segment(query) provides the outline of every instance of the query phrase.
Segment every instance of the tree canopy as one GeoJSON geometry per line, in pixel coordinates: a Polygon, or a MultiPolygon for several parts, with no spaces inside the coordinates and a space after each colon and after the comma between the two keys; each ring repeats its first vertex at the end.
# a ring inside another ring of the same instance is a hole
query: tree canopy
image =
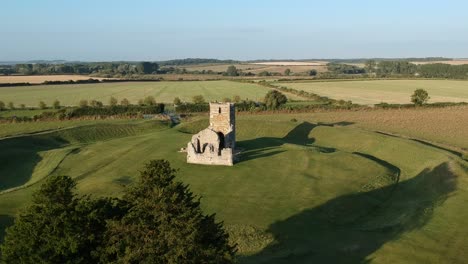
{"type": "Polygon", "coordinates": [[[237,68],[233,65],[232,65],[228,67],[226,71],[226,75],[229,76],[238,76],[239,74],[237,68]]]}
{"type": "Polygon", "coordinates": [[[98,253],[106,227],[106,220],[118,215],[118,208],[112,199],[91,199],[87,197],[78,197],[75,193],[76,183],[70,177],[62,176],[52,176],[47,179],[38,192],[34,195],[32,205],[23,212],[16,220],[13,226],[7,229],[4,244],[0,247],[2,260],[7,263],[96,263],[100,257],[98,253]]]}
{"type": "Polygon", "coordinates": [[[153,160],[146,164],[140,175],[139,181],[125,190],[123,198],[94,198],[90,196],[80,196],[76,194],[76,183],[72,178],[65,176],[50,176],[34,195],[32,205],[25,209],[16,220],[13,226],[7,229],[4,243],[0,247],[0,262],[11,263],[180,263],[233,263],[236,247],[229,244],[228,236],[221,223],[215,222],[215,215],[205,215],[200,206],[200,198],[193,195],[187,186],[175,180],[176,170],[165,160],[153,160]]]}
{"type": "Polygon", "coordinates": [[[107,235],[104,258],[104,262],[135,263],[232,263],[235,250],[228,242],[228,237],[220,223],[216,223],[213,215],[204,215],[200,207],[200,201],[189,191],[188,187],[180,182],[175,181],[176,170],[171,167],[168,161],[162,160],[155,160],[147,164],[141,173],[139,182],[131,188],[127,189],[123,199],[128,202],[127,208],[128,212],[123,218],[111,222],[107,235]]]}
{"type": "Polygon", "coordinates": [[[420,106],[426,103],[430,98],[427,91],[423,89],[416,89],[411,97],[411,100],[415,105],[420,106]]]}
{"type": "Polygon", "coordinates": [[[53,104],[53,108],[56,109],[60,109],[61,107],[60,102],[57,98],[56,100],[54,100],[53,104]]]}
{"type": "Polygon", "coordinates": [[[278,109],[279,107],[287,102],[287,97],[282,93],[276,90],[270,90],[265,96],[264,100],[265,106],[269,109],[278,109]]]}
{"type": "Polygon", "coordinates": [[[354,65],[343,64],[337,63],[328,63],[327,66],[328,70],[331,72],[339,74],[360,74],[365,73],[365,70],[364,69],[354,65]]]}
{"type": "Polygon", "coordinates": [[[158,72],[159,66],[157,63],[145,62],[141,62],[136,65],[136,69],[138,73],[143,74],[150,74],[158,72]]]}
{"type": "Polygon", "coordinates": [[[111,96],[109,100],[109,105],[111,106],[115,106],[119,103],[118,102],[117,98],[116,98],[112,96],[111,96]]]}
{"type": "Polygon", "coordinates": [[[145,96],[144,102],[143,100],[144,105],[149,105],[149,106],[157,104],[156,103],[156,101],[154,97],[152,96],[147,96],[146,98],[145,96]]]}
{"type": "Polygon", "coordinates": [[[205,103],[205,100],[203,96],[201,95],[196,95],[194,96],[193,96],[192,100],[194,104],[201,104],[205,103]]]}
{"type": "Polygon", "coordinates": [[[179,97],[175,97],[173,101],[173,104],[176,105],[180,105],[182,103],[180,98],[179,97]]]}

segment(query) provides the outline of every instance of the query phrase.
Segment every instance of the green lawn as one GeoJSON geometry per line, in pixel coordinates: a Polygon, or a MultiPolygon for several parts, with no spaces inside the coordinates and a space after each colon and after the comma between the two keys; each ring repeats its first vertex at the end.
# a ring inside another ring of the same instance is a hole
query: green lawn
{"type": "Polygon", "coordinates": [[[321,82],[305,82],[281,83],[282,86],[314,93],[336,99],[350,100],[355,103],[362,104],[377,104],[382,102],[393,103],[410,103],[410,97],[415,89],[423,89],[427,90],[431,98],[429,102],[468,102],[468,81],[440,80],[377,80],[373,81],[343,81],[321,82]]]}
{"type": "Polygon", "coordinates": [[[195,193],[202,196],[202,206],[207,213],[216,213],[219,220],[224,221],[232,237],[239,245],[239,261],[243,263],[464,263],[468,256],[468,229],[465,224],[468,213],[465,209],[468,198],[468,164],[449,152],[413,141],[372,132],[342,123],[316,124],[297,117],[298,122],[289,122],[290,116],[259,116],[239,115],[237,119],[237,134],[238,146],[243,149],[240,161],[232,167],[204,166],[185,163],[185,154],[177,151],[189,141],[191,134],[208,125],[208,120],[203,118],[171,128],[158,121],[103,121],[45,134],[0,140],[0,192],[0,227],[10,224],[14,215],[29,202],[32,192],[37,189],[42,179],[51,174],[69,175],[77,180],[79,192],[97,195],[119,195],[124,187],[134,181],[144,163],[150,159],[167,158],[175,168],[179,168],[178,178],[189,185],[195,193]]]}
{"type": "Polygon", "coordinates": [[[27,106],[37,107],[39,101],[43,101],[50,106],[56,98],[64,105],[78,105],[79,101],[83,99],[92,100],[99,100],[108,105],[109,98],[113,96],[120,100],[126,98],[132,103],[137,103],[138,100],[148,96],[154,96],[157,102],[172,103],[174,98],[178,97],[183,101],[191,102],[193,95],[203,95],[206,100],[221,100],[226,97],[231,98],[237,94],[243,99],[262,100],[268,89],[258,85],[246,83],[226,81],[183,81],[179,82],[135,82],[113,83],[85,84],[61,85],[45,85],[25,87],[2,87],[0,90],[0,100],[6,103],[12,101],[17,105],[24,104],[27,106]]]}
{"type": "Polygon", "coordinates": [[[17,136],[17,135],[26,134],[46,132],[51,130],[55,130],[79,126],[106,123],[126,123],[130,121],[126,120],[105,121],[99,120],[65,120],[63,121],[45,121],[35,122],[13,123],[0,123],[0,137],[17,136]]]}

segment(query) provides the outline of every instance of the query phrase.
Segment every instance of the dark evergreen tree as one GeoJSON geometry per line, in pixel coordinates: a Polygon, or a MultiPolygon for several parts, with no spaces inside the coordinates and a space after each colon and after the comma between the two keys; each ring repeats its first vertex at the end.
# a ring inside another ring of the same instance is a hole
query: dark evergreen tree
{"type": "Polygon", "coordinates": [[[146,62],[142,62],[137,64],[136,69],[139,74],[150,74],[158,72],[159,66],[157,63],[146,62]]]}
{"type": "Polygon", "coordinates": [[[128,202],[128,213],[120,220],[110,222],[106,240],[107,240],[106,251],[101,262],[110,263],[175,263],[179,264],[190,263],[232,263],[236,249],[228,244],[228,236],[224,230],[221,223],[216,223],[214,215],[204,215],[201,209],[199,200],[189,190],[187,186],[174,180],[176,171],[170,167],[169,162],[164,160],[155,160],[147,164],[141,174],[140,181],[126,192],[123,199],[128,202]]]}
{"type": "Polygon", "coordinates": [[[2,259],[5,263],[95,263],[99,261],[99,252],[106,226],[106,220],[121,214],[117,200],[105,199],[94,200],[87,197],[78,197],[75,193],[75,183],[70,177],[62,176],[52,176],[46,180],[38,192],[34,194],[32,205],[16,219],[14,225],[7,229],[4,244],[0,247],[2,259]]]}

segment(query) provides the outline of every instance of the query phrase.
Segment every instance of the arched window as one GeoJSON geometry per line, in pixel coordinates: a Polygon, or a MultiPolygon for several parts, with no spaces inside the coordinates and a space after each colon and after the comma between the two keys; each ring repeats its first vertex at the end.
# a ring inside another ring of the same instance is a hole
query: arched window
{"type": "Polygon", "coordinates": [[[219,106],[218,113],[221,113],[221,108],[219,106]]]}

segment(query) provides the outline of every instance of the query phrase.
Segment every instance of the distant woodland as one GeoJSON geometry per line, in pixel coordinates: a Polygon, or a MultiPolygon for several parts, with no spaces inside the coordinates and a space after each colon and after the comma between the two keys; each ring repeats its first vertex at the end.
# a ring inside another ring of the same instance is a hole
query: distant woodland
{"type": "MultiPolygon", "coordinates": [[[[284,74],[263,71],[259,73],[253,73],[246,70],[242,70],[238,69],[233,66],[226,67],[225,71],[202,70],[188,71],[184,66],[207,64],[235,64],[240,62],[232,60],[202,59],[182,59],[158,62],[76,62],[54,63],[39,62],[33,63],[22,63],[7,65],[0,65],[0,75],[43,75],[66,74],[91,75],[110,77],[123,77],[133,75],[166,74],[204,74],[234,76],[272,76],[289,75],[289,71],[286,70],[284,74]]],[[[353,61],[332,60],[327,65],[327,71],[320,74],[311,69],[309,76],[316,76],[316,78],[339,78],[345,76],[354,76],[387,78],[389,77],[396,78],[401,77],[408,78],[412,77],[433,78],[462,79],[468,79],[468,64],[460,65],[454,65],[437,62],[434,57],[434,63],[430,63],[419,65],[412,63],[408,60],[390,60],[380,59],[360,61],[360,66],[353,65],[353,61]]],[[[427,58],[425,62],[432,62],[431,58],[427,58]]]]}

